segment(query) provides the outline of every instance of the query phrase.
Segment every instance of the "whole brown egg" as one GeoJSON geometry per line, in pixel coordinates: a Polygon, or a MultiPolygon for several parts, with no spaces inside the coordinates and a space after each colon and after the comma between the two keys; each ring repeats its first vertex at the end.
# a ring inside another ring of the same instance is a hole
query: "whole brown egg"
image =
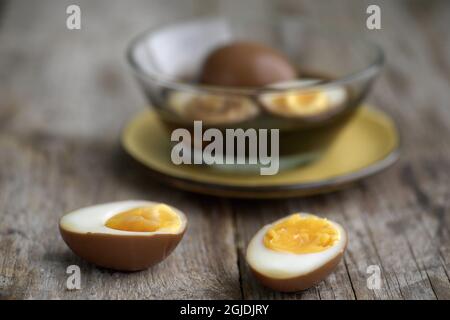
{"type": "Polygon", "coordinates": [[[201,69],[200,78],[200,82],[208,85],[234,87],[260,87],[284,81],[288,81],[296,78],[297,74],[296,69],[282,53],[274,49],[258,43],[252,42],[233,42],[214,50],[207,56],[201,69]]]}

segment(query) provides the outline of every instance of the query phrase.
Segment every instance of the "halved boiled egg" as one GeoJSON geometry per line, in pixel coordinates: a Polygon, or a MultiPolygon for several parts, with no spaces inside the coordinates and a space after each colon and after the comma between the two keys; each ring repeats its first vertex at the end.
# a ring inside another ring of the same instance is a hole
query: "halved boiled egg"
{"type": "Polygon", "coordinates": [[[216,125],[235,123],[245,121],[255,117],[259,112],[258,107],[248,98],[235,95],[224,95],[202,94],[183,92],[174,92],[169,96],[168,103],[169,108],[176,114],[188,120],[202,120],[205,124],[216,125]]]}
{"type": "Polygon", "coordinates": [[[181,211],[165,204],[146,201],[122,201],[97,205],[76,210],[63,216],[59,224],[60,232],[64,240],[74,253],[84,259],[96,265],[117,270],[128,271],[135,271],[145,269],[165,259],[174,249],[182,238],[187,226],[187,219],[181,211]]]}
{"type": "Polygon", "coordinates": [[[248,245],[246,259],[253,273],[262,284],[276,291],[293,292],[306,289],[321,281],[333,271],[343,256],[347,242],[347,236],[345,230],[337,223],[310,214],[296,213],[268,225],[258,231],[248,245]]]}
{"type": "Polygon", "coordinates": [[[266,110],[275,115],[287,117],[308,117],[321,115],[337,109],[345,104],[348,98],[347,90],[341,86],[334,86],[311,88],[301,88],[304,86],[310,85],[318,82],[318,80],[310,79],[294,81],[270,86],[270,88],[283,89],[287,89],[282,92],[266,93],[261,95],[259,100],[266,110]],[[297,87],[297,89],[289,89],[293,87],[297,87]]]}

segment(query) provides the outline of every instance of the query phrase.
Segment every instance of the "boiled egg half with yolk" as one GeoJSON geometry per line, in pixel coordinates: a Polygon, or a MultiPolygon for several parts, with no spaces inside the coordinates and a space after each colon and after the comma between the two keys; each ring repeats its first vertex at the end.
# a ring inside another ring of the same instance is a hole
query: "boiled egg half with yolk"
{"type": "Polygon", "coordinates": [[[320,81],[312,79],[301,79],[303,80],[291,81],[270,86],[267,88],[282,89],[282,92],[266,93],[260,96],[261,103],[267,111],[275,115],[287,117],[298,117],[303,118],[322,115],[339,109],[344,105],[348,98],[348,91],[343,87],[337,85],[333,86],[315,87],[309,88],[305,87],[319,82],[320,81]],[[299,89],[294,89],[296,87],[299,89]]]}
{"type": "Polygon", "coordinates": [[[333,271],[343,256],[347,242],[347,236],[345,230],[337,223],[310,214],[296,213],[268,225],[258,231],[248,245],[246,259],[255,277],[264,285],[276,291],[293,292],[306,289],[321,281],[333,271]]]}
{"type": "Polygon", "coordinates": [[[259,109],[250,99],[236,95],[224,95],[202,94],[183,92],[174,92],[169,96],[168,103],[169,109],[177,115],[186,120],[198,120],[202,121],[206,124],[214,125],[222,125],[230,123],[242,122],[252,119],[259,113],[259,109]]]}
{"type": "Polygon", "coordinates": [[[135,271],[145,269],[165,259],[174,249],[183,237],[187,224],[187,220],[185,216],[180,210],[165,204],[146,201],[123,201],[97,205],[76,210],[65,215],[61,219],[59,225],[61,235],[65,242],[75,254],[88,261],[99,266],[122,271],[135,271]]]}

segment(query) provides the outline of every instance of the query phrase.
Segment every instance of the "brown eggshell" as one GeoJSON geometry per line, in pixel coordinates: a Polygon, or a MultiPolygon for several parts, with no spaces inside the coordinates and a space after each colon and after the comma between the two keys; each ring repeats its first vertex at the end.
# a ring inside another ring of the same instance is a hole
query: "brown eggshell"
{"type": "Polygon", "coordinates": [[[97,233],[78,233],[66,230],[60,227],[60,232],[65,242],[75,254],[89,262],[102,267],[123,271],[136,271],[146,269],[164,260],[171,253],[181,240],[185,232],[185,228],[178,234],[168,234],[138,235],[122,236],[97,233]]]}
{"type": "Polygon", "coordinates": [[[235,42],[219,48],[210,53],[207,57],[202,67],[200,77],[200,82],[204,84],[219,86],[244,87],[259,87],[283,81],[291,80],[297,77],[297,73],[294,67],[289,61],[281,52],[258,43],[248,42],[235,42]]]}
{"type": "Polygon", "coordinates": [[[333,272],[333,271],[339,263],[343,256],[344,251],[337,255],[337,256],[321,267],[307,274],[291,278],[281,279],[272,278],[262,274],[254,269],[250,265],[250,268],[254,276],[265,286],[273,290],[283,292],[295,292],[307,289],[315,285],[320,282],[333,272]]]}

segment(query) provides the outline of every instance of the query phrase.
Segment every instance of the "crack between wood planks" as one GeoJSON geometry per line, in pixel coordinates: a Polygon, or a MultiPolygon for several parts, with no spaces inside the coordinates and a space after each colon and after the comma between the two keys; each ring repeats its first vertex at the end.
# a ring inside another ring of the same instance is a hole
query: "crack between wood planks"
{"type": "MultiPolygon", "coordinates": [[[[349,271],[347,260],[347,255],[350,256],[350,253],[346,253],[348,254],[343,256],[345,257],[343,258],[345,267],[346,269],[354,296],[355,300],[359,300],[358,299],[351,275],[349,271]]],[[[341,207],[341,214],[346,222],[348,223],[350,220],[347,215],[346,212],[345,208],[342,206],[341,207]]],[[[339,199],[343,200],[341,195],[339,199]]],[[[350,257],[350,260],[355,260],[350,257]]],[[[363,222],[364,228],[365,226],[363,222]]],[[[376,297],[375,295],[372,296],[376,297]]],[[[377,258],[379,261],[378,257],[377,258]]]]}
{"type": "Polygon", "coordinates": [[[238,278],[241,297],[241,299],[245,299],[243,286],[243,282],[242,271],[241,266],[243,262],[240,253],[240,237],[238,232],[237,223],[237,213],[236,211],[230,202],[230,200],[224,200],[224,202],[230,209],[231,207],[231,216],[233,228],[233,233],[234,241],[236,256],[236,261],[239,278],[238,278]]]}
{"type": "MultiPolygon", "coordinates": [[[[424,279],[421,272],[422,272],[421,268],[419,266],[415,256],[412,250],[410,243],[405,235],[400,236],[406,243],[414,261],[414,263],[417,269],[421,274],[421,279],[423,280],[427,280],[434,295],[437,299],[437,296],[429,277],[428,273],[425,271],[426,277],[427,275],[426,279],[424,279]]],[[[382,261],[378,252],[371,230],[364,220],[363,223],[368,233],[370,239],[375,250],[377,256],[380,262],[380,263],[382,270],[385,270],[381,262],[382,261]]],[[[395,271],[393,271],[393,273],[397,282],[399,289],[399,291],[403,299],[405,298],[402,291],[397,275],[395,271]]],[[[425,196],[427,195],[421,194],[421,196],[425,196]]],[[[411,284],[407,282],[408,286],[411,284]]],[[[387,282],[387,283],[389,287],[389,282],[387,282]]],[[[412,176],[412,171],[411,174],[412,176]]]]}
{"type": "MultiPolygon", "coordinates": [[[[382,260],[377,247],[376,247],[372,232],[371,231],[368,227],[364,221],[363,223],[364,225],[368,234],[370,241],[373,247],[379,263],[382,271],[385,274],[387,274],[386,270],[382,262],[382,260]]],[[[396,273],[393,269],[393,274],[398,286],[398,290],[403,300],[405,298],[401,289],[400,283],[396,273]]],[[[389,291],[389,293],[391,293],[391,289],[389,285],[389,282],[386,276],[385,277],[386,283],[388,287],[389,291]]]]}
{"type": "MultiPolygon", "coordinates": [[[[376,245],[371,229],[369,227],[366,222],[366,219],[362,219],[362,223],[366,231],[369,238],[370,242],[373,247],[375,254],[377,258],[383,274],[387,274],[386,270],[382,262],[381,256],[376,245]]],[[[397,275],[395,271],[393,271],[393,274],[398,286],[398,290],[403,300],[405,298],[401,289],[400,283],[398,279],[397,275]]],[[[391,289],[392,289],[389,284],[389,282],[386,276],[384,276],[388,290],[389,294],[391,294],[391,289]]],[[[365,186],[363,186],[364,188],[365,190],[365,186]]],[[[365,215],[365,211],[363,214],[365,215]]]]}
{"type": "MultiPolygon", "coordinates": [[[[449,282],[450,282],[450,277],[445,267],[444,266],[443,270],[445,274],[446,275],[449,282]]],[[[443,263],[444,263],[444,261],[440,261],[443,263]]]]}
{"type": "Polygon", "coordinates": [[[438,299],[438,295],[437,295],[432,283],[430,279],[427,271],[426,268],[424,270],[420,270],[423,269],[420,267],[416,257],[413,251],[410,243],[407,237],[403,236],[407,244],[407,246],[413,258],[414,263],[417,268],[417,269],[421,275],[421,277],[424,281],[425,280],[422,275],[422,271],[425,272],[426,278],[434,295],[436,299],[438,299]]]}
{"type": "MultiPolygon", "coordinates": [[[[448,232],[448,230],[442,220],[443,220],[444,215],[436,214],[438,206],[434,204],[428,194],[423,191],[420,187],[418,183],[414,171],[409,164],[401,173],[402,174],[402,178],[407,186],[412,190],[417,201],[418,206],[420,207],[425,211],[431,211],[435,215],[438,222],[439,228],[437,231],[439,242],[437,245],[437,249],[439,260],[449,282],[450,282],[450,278],[447,272],[445,265],[445,255],[442,251],[440,247],[441,238],[445,227],[445,232],[448,232]]],[[[433,236],[423,219],[423,215],[418,215],[421,223],[419,224],[423,229],[425,233],[429,238],[432,243],[435,243],[433,236]]],[[[426,266],[424,266],[424,270],[426,274],[431,287],[437,299],[439,299],[438,295],[437,295],[430,278],[426,266]]],[[[417,268],[420,270],[418,263],[414,254],[410,243],[405,236],[405,240],[414,258],[417,268]]]]}
{"type": "Polygon", "coordinates": [[[343,262],[349,279],[351,288],[353,293],[354,299],[357,300],[358,300],[356,293],[351,276],[349,271],[346,257],[344,256],[343,262]]]}
{"type": "MultiPolygon", "coordinates": [[[[346,255],[344,253],[343,261],[347,274],[353,294],[355,300],[359,300],[358,299],[356,292],[351,275],[349,271],[346,255]]],[[[340,211],[343,218],[347,223],[349,220],[349,219],[346,214],[345,208],[341,205],[340,206],[340,211]]],[[[340,200],[343,200],[342,197],[343,199],[342,195],[339,195],[340,200]]],[[[343,201],[340,202],[343,203],[343,201]]]]}

